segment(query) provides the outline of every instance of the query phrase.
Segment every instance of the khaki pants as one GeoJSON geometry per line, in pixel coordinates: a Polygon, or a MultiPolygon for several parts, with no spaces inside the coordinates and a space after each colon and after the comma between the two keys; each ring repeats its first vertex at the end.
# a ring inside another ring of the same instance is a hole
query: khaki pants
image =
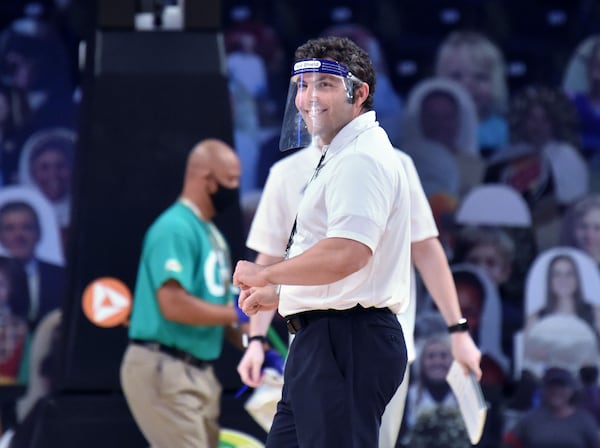
{"type": "Polygon", "coordinates": [[[219,436],[218,420],[220,409],[221,386],[216,377],[212,367],[200,368],[191,366],[166,354],[160,353],[141,346],[128,345],[121,367],[121,383],[127,402],[135,420],[144,435],[153,448],[217,448],[219,436]]]}

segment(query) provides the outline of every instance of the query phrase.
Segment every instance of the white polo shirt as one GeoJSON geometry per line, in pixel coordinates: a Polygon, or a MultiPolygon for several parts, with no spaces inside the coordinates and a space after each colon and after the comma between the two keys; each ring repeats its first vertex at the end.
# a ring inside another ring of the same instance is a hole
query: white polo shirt
{"type": "Polygon", "coordinates": [[[289,253],[290,258],[299,255],[323,239],[335,237],[351,239],[363,243],[371,249],[373,254],[367,265],[358,271],[334,283],[314,286],[284,285],[281,290],[279,308],[280,315],[286,316],[290,314],[318,309],[349,309],[359,304],[365,307],[389,307],[395,314],[405,309],[409,301],[410,259],[410,206],[408,182],[401,162],[384,131],[375,120],[375,113],[371,111],[359,116],[344,127],[334,138],[326,151],[325,160],[318,174],[307,186],[298,208],[297,231],[289,253]]]}
{"type": "MultiPolygon", "coordinates": [[[[434,238],[438,236],[438,230],[428,201],[419,178],[416,168],[410,156],[399,150],[398,149],[397,153],[402,163],[408,180],[410,199],[411,243],[422,241],[430,238],[434,238]]],[[[414,266],[411,267],[410,289],[410,300],[407,309],[403,312],[399,313],[397,317],[403,328],[407,351],[408,361],[411,362],[416,358],[416,352],[414,346],[414,331],[416,312],[417,297],[416,290],[416,276],[414,266]]]]}
{"type": "MultiPolygon", "coordinates": [[[[247,248],[273,256],[283,255],[302,195],[308,181],[311,177],[321,155],[321,151],[315,147],[307,147],[275,163],[271,168],[246,241],[247,248]]],[[[411,243],[438,236],[438,231],[428,202],[412,159],[402,151],[397,149],[396,153],[404,167],[409,187],[410,201],[411,243]]],[[[413,360],[415,355],[413,338],[416,307],[416,284],[414,268],[411,273],[409,305],[405,311],[398,314],[398,319],[401,323],[404,331],[409,360],[413,360]]]]}
{"type": "Polygon", "coordinates": [[[255,251],[272,256],[283,256],[297,212],[299,203],[301,199],[308,181],[312,175],[321,156],[320,148],[310,146],[280,160],[271,167],[256,211],[251,224],[245,246],[255,251]]]}

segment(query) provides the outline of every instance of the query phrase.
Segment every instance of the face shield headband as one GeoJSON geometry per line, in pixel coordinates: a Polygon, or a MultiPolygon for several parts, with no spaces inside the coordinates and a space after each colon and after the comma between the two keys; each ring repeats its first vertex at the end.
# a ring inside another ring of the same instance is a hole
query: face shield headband
{"type": "Polygon", "coordinates": [[[354,76],[343,64],[327,59],[306,59],[296,61],[292,70],[282,125],[279,148],[283,151],[302,148],[312,145],[322,146],[319,137],[324,125],[324,119],[319,117],[318,111],[320,95],[327,94],[328,90],[335,90],[341,86],[345,91],[348,103],[353,103],[353,92],[356,84],[362,84],[361,80],[354,76]]]}

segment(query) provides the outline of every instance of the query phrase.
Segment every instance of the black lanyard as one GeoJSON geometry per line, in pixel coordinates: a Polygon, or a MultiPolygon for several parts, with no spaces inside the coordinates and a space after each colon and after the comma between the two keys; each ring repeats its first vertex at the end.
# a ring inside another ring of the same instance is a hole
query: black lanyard
{"type": "MultiPolygon", "coordinates": [[[[284,260],[288,258],[289,250],[292,246],[293,240],[297,230],[297,215],[296,215],[284,253],[284,260]]],[[[327,151],[327,149],[325,149],[322,154],[312,176],[308,182],[307,185],[315,179],[319,173],[319,172],[322,167],[327,151]]]]}

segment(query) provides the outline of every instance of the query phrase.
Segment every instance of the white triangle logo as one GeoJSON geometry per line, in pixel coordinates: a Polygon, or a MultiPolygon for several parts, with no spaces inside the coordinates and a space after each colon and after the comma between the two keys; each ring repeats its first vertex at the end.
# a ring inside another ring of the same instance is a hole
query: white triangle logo
{"type": "Polygon", "coordinates": [[[94,321],[101,322],[119,313],[124,309],[130,307],[130,299],[117,291],[100,283],[96,283],[93,287],[93,293],[92,306],[94,321]]]}

